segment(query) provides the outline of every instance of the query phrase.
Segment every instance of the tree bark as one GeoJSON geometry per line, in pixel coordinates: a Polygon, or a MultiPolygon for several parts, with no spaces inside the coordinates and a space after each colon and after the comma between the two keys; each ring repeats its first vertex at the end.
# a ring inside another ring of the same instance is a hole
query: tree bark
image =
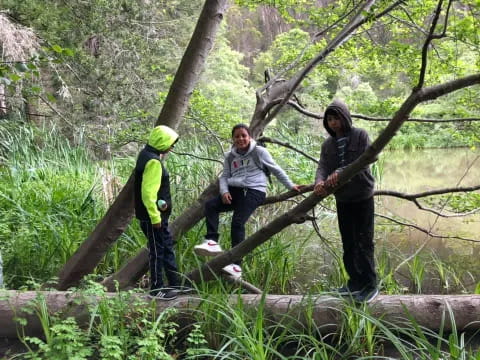
{"type": "MultiPolygon", "coordinates": [[[[279,101],[285,103],[293,93],[300,83],[303,78],[317,65],[339,46],[349,39],[358,27],[366,21],[365,13],[375,2],[375,0],[367,0],[360,8],[343,30],[313,59],[303,68],[296,73],[289,81],[277,81],[274,78],[256,93],[257,101],[256,106],[250,124],[251,134],[253,138],[257,138],[262,135],[264,129],[273,118],[273,115],[268,113],[273,110],[277,114],[282,105],[279,101]]],[[[132,284],[149,268],[146,266],[147,258],[147,251],[143,249],[134,257],[118,272],[103,282],[112,291],[114,287],[112,280],[117,280],[120,285],[120,289],[132,284]]],[[[198,213],[191,213],[188,208],[181,216],[188,218],[196,219],[195,223],[201,219],[197,217],[198,213]]],[[[203,200],[200,205],[203,209],[204,202],[203,200]]],[[[189,230],[185,228],[180,231],[184,232],[189,230]]],[[[211,193],[212,197],[216,193],[211,193]]],[[[199,279],[197,275],[194,279],[199,279]]]]}
{"type": "MultiPolygon", "coordinates": [[[[358,159],[349,165],[339,173],[338,184],[331,192],[334,192],[346,183],[361,170],[376,160],[378,155],[394,136],[413,110],[419,103],[430,100],[469,86],[480,84],[480,74],[476,74],[427,88],[415,89],[405,101],[384,130],[380,134],[377,138],[358,159]]],[[[306,220],[308,212],[312,210],[324,197],[312,194],[293,208],[276,218],[261,229],[233,248],[214,258],[199,269],[197,269],[186,275],[194,281],[206,281],[214,279],[216,274],[225,266],[231,263],[242,259],[247,254],[293,223],[300,223],[306,220]]]]}
{"type": "MultiPolygon", "coordinates": [[[[413,320],[420,326],[436,331],[442,329],[447,332],[455,328],[459,331],[480,330],[480,295],[380,295],[368,305],[369,314],[388,326],[405,326],[413,320]],[[450,314],[453,315],[454,324],[451,320],[450,314]]],[[[98,304],[103,298],[119,296],[114,293],[108,293],[103,296],[90,296],[68,292],[31,292],[4,291],[0,293],[3,299],[0,303],[0,338],[14,338],[18,337],[16,318],[25,318],[28,322],[24,330],[27,336],[42,336],[42,328],[36,313],[26,312],[25,308],[31,309],[35,301],[44,301],[49,314],[74,317],[80,326],[88,326],[91,316],[88,312],[88,305],[98,304]]],[[[341,327],[345,306],[350,305],[350,301],[327,295],[266,295],[263,301],[261,295],[240,295],[244,308],[258,309],[264,301],[265,319],[292,325],[307,325],[313,322],[319,330],[326,334],[337,331],[341,327]]],[[[180,296],[174,301],[157,301],[156,306],[159,313],[169,307],[174,307],[186,314],[196,311],[204,301],[200,296],[180,296]]],[[[146,295],[133,294],[129,301],[138,303],[139,299],[150,302],[146,295]]],[[[231,295],[228,302],[235,305],[239,300],[239,295],[231,295]]],[[[219,302],[219,310],[223,312],[222,302],[219,302]]]]}
{"type": "MultiPolygon", "coordinates": [[[[222,19],[228,5],[228,0],[206,0],[195,29],[178,69],[162,110],[157,121],[156,125],[164,124],[173,128],[178,127],[187,108],[189,99],[198,80],[212,46],[222,19]]],[[[83,276],[92,272],[104,256],[107,251],[123,232],[129,224],[134,214],[133,199],[133,176],[130,176],[129,180],[103,218],[91,234],[81,245],[60,271],[57,288],[63,290],[77,284],[83,276]]]]}
{"type": "MultiPolygon", "coordinates": [[[[117,272],[111,276],[106,278],[102,283],[109,291],[114,291],[118,282],[119,289],[124,289],[130,286],[144,274],[148,271],[148,252],[146,248],[141,250],[131,259],[117,272]]],[[[204,214],[203,209],[205,201],[215,196],[218,192],[218,181],[211,184],[206,188],[195,202],[171,223],[170,230],[174,240],[178,239],[181,235],[190,229],[199,221],[203,218],[204,214]]]]}

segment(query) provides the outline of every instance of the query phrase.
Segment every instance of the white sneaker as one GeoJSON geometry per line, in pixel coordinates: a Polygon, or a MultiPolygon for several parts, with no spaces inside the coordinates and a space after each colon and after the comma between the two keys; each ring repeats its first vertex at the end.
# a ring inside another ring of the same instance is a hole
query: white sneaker
{"type": "Polygon", "coordinates": [[[230,275],[235,279],[240,279],[242,275],[242,270],[240,266],[235,264],[231,264],[226,266],[223,268],[223,271],[230,275]]]}
{"type": "Polygon", "coordinates": [[[195,254],[202,256],[215,256],[222,253],[222,249],[221,247],[216,241],[207,239],[205,240],[204,240],[202,244],[194,246],[194,250],[195,254]]]}

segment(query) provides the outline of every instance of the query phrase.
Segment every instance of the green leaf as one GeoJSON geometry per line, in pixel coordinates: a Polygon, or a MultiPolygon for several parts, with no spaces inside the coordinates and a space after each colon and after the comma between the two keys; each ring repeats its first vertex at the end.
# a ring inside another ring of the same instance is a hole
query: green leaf
{"type": "Polygon", "coordinates": [[[32,86],[30,89],[32,93],[37,94],[39,94],[41,91],[41,87],[36,86],[32,86]]]}
{"type": "Polygon", "coordinates": [[[69,48],[65,48],[64,50],[63,48],[63,54],[68,55],[66,56],[72,57],[74,56],[74,52],[73,50],[69,48]]]}
{"type": "Polygon", "coordinates": [[[56,45],[56,44],[52,46],[52,49],[57,53],[61,54],[63,50],[63,48],[58,45],[56,45]]]}
{"type": "Polygon", "coordinates": [[[49,93],[47,93],[47,99],[51,102],[56,102],[57,99],[56,98],[53,94],[49,93]]]}
{"type": "Polygon", "coordinates": [[[14,81],[12,82],[16,82],[20,80],[21,80],[21,76],[20,76],[16,74],[10,74],[9,76],[10,80],[14,81]]]}

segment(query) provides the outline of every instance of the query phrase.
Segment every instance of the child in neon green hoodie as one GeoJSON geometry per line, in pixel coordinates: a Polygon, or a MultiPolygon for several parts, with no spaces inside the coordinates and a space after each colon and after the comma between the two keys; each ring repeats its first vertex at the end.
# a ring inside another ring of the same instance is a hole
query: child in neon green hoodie
{"type": "Polygon", "coordinates": [[[170,189],[169,175],[162,161],[165,155],[173,148],[179,137],[174,130],[166,126],[161,125],[154,128],[151,133],[147,144],[138,155],[135,170],[134,192],[135,198],[135,212],[141,228],[148,240],[151,283],[150,295],[155,298],[167,300],[174,299],[178,292],[173,290],[180,285],[177,266],[173,246],[173,239],[168,228],[168,221],[172,207],[170,189]],[[164,288],[163,275],[163,269],[168,280],[169,288],[164,288]]]}

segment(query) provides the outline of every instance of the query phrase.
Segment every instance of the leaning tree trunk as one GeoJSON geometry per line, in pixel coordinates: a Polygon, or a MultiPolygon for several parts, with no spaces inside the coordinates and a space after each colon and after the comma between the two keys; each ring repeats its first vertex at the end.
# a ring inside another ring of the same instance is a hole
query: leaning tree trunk
{"type": "MultiPolygon", "coordinates": [[[[411,95],[404,102],[387,126],[378,137],[357,160],[350,164],[339,174],[338,185],[331,190],[334,192],[348,181],[365,167],[376,160],[378,155],[395,135],[398,130],[406,120],[415,107],[422,102],[435,99],[451,92],[480,83],[480,74],[476,74],[438,85],[427,88],[418,88],[413,90],[411,95]]],[[[206,281],[215,279],[215,275],[225,266],[233,262],[241,260],[243,257],[268,240],[273,236],[292,224],[302,222],[307,219],[307,214],[324,198],[313,193],[296,206],[278,217],[242,242],[233,248],[214,258],[199,268],[186,275],[194,281],[206,281]]]]}
{"type": "MultiPolygon", "coordinates": [[[[194,32],[179,66],[156,125],[164,124],[174,129],[178,127],[187,108],[190,97],[203,69],[209,53],[212,48],[220,24],[227,7],[228,0],[206,0],[194,32]]],[[[92,272],[110,247],[124,231],[129,224],[134,214],[133,197],[133,175],[131,175],[125,186],[100,222],[91,234],[81,245],[60,271],[57,289],[66,289],[77,284],[83,276],[92,272]]]]}
{"type": "MultiPolygon", "coordinates": [[[[405,327],[414,320],[419,327],[437,331],[441,330],[447,332],[455,329],[460,332],[480,330],[480,295],[405,295],[397,296],[379,295],[368,307],[369,316],[377,319],[388,327],[405,327]]],[[[98,305],[102,300],[118,296],[118,294],[108,293],[102,296],[89,296],[67,292],[26,292],[6,291],[0,293],[5,300],[0,303],[0,338],[14,338],[18,337],[16,318],[26,318],[27,324],[23,329],[25,334],[31,336],[43,336],[41,323],[35,312],[44,304],[49,314],[64,317],[74,317],[80,326],[89,326],[92,315],[87,309],[98,305]]],[[[307,326],[313,323],[320,332],[330,334],[340,330],[344,317],[346,306],[350,306],[349,301],[327,295],[268,295],[264,297],[257,295],[231,295],[227,301],[233,305],[242,300],[242,308],[256,310],[263,305],[265,319],[290,326],[307,326]]],[[[156,306],[159,313],[168,308],[176,308],[184,315],[194,315],[206,300],[195,296],[180,296],[174,302],[157,301],[156,306]]],[[[151,302],[146,295],[131,294],[125,301],[137,304],[144,300],[146,305],[151,302]]],[[[218,301],[218,311],[223,313],[230,310],[218,301]]]]}
{"type": "MultiPolygon", "coordinates": [[[[204,217],[203,208],[205,201],[215,196],[218,192],[218,182],[215,182],[207,187],[195,202],[171,223],[170,230],[173,238],[177,239],[184,233],[193,227],[193,226],[204,217]]],[[[110,291],[114,291],[117,282],[120,289],[124,289],[130,286],[144,274],[148,271],[148,250],[144,248],[115,274],[105,279],[102,283],[110,291]]]]}
{"type": "MultiPolygon", "coordinates": [[[[339,46],[350,38],[359,27],[362,24],[366,21],[365,13],[375,2],[375,0],[369,0],[364,3],[356,14],[338,35],[313,59],[303,68],[299,71],[288,81],[280,81],[274,78],[261,89],[256,92],[257,102],[250,124],[251,133],[253,138],[260,137],[264,129],[273,118],[273,112],[277,113],[283,105],[289,99],[301,82],[313,69],[317,65],[322,61],[339,46]]],[[[128,262],[121,270],[105,280],[104,283],[108,289],[112,290],[114,285],[114,280],[118,281],[121,289],[131,285],[148,270],[148,264],[147,251],[143,248],[139,253],[128,262]]],[[[204,216],[199,216],[197,204],[201,209],[208,197],[204,196],[203,199],[199,199],[195,205],[182,213],[181,217],[190,218],[195,221],[188,224],[189,227],[185,227],[176,221],[172,223],[173,232],[182,233],[186,231],[204,216]]],[[[208,193],[213,197],[213,193],[208,193]]]]}

